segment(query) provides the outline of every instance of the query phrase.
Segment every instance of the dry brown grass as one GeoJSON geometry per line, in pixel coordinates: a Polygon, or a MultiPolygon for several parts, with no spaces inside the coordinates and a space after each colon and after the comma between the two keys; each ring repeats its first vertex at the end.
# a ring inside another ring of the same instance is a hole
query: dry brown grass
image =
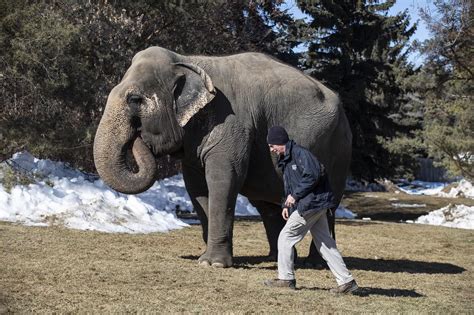
{"type": "MultiPolygon", "coordinates": [[[[0,311],[52,313],[50,312],[91,312],[224,313],[320,313],[348,312],[353,313],[398,313],[403,312],[474,313],[474,300],[473,249],[474,231],[427,226],[378,222],[340,221],[337,226],[339,246],[348,265],[362,288],[356,295],[339,297],[331,295],[327,290],[335,284],[330,271],[301,268],[297,270],[297,291],[263,287],[262,280],[276,276],[276,264],[264,260],[267,247],[262,223],[253,221],[238,221],[235,227],[235,267],[227,269],[204,268],[197,265],[196,258],[204,249],[199,225],[164,233],[141,235],[113,234],[72,230],[55,227],[42,228],[0,223],[0,311]]],[[[306,254],[310,237],[297,246],[300,254],[306,254]]]]}

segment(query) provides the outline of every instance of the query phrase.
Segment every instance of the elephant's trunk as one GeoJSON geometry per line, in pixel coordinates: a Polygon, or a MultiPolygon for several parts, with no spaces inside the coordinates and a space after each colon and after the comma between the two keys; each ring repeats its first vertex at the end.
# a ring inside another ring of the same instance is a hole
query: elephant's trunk
{"type": "Polygon", "coordinates": [[[130,194],[135,194],[145,191],[153,185],[157,176],[157,168],[155,159],[150,150],[145,144],[138,134],[137,130],[131,126],[130,119],[127,119],[125,114],[114,112],[106,109],[99,125],[94,142],[94,160],[97,171],[104,182],[114,189],[120,192],[130,194]],[[130,156],[130,149],[136,164],[133,169],[127,161],[127,155],[130,156]]]}

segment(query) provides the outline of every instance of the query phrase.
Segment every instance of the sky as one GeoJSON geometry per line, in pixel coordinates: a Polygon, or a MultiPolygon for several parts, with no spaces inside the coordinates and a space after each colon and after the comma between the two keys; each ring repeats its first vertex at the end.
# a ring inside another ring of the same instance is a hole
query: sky
{"type": "Polygon", "coordinates": [[[411,18],[410,21],[412,25],[418,21],[417,29],[414,35],[413,34],[413,39],[418,39],[416,40],[422,41],[430,37],[429,32],[425,24],[419,16],[419,12],[421,8],[429,10],[433,10],[433,2],[430,0],[398,0],[395,4],[389,11],[390,14],[396,14],[407,9],[411,18]]]}
{"type": "MultiPolygon", "coordinates": [[[[394,15],[407,9],[410,16],[410,23],[411,27],[414,23],[418,22],[417,29],[412,37],[412,41],[415,40],[422,41],[429,38],[430,34],[425,24],[422,20],[419,15],[419,10],[422,8],[430,10],[433,10],[433,0],[397,0],[395,4],[389,11],[389,15],[394,15]]],[[[300,11],[295,3],[296,0],[287,0],[283,7],[284,8],[288,8],[290,13],[296,18],[308,18],[300,11]]],[[[410,55],[409,60],[417,65],[421,64],[422,60],[423,60],[421,56],[415,52],[410,55]]],[[[302,50],[299,47],[298,50],[302,50]]]]}
{"type": "MultiPolygon", "coordinates": [[[[416,31],[412,37],[412,41],[414,40],[423,41],[427,39],[431,36],[426,26],[426,25],[420,17],[419,12],[421,8],[428,10],[429,13],[434,8],[432,0],[398,0],[395,4],[389,11],[390,14],[396,14],[407,9],[411,18],[410,19],[410,26],[418,22],[416,31]]],[[[415,64],[418,65],[422,64],[423,59],[417,52],[413,52],[408,59],[415,64]]]]}
{"type": "MultiPolygon", "coordinates": [[[[26,152],[19,152],[6,162],[0,163],[0,220],[27,225],[42,226],[62,226],[67,228],[85,230],[94,230],[109,233],[144,233],[167,232],[171,230],[185,228],[192,224],[199,224],[196,219],[179,219],[176,214],[177,209],[183,212],[191,212],[193,208],[185,188],[183,179],[181,174],[158,181],[146,192],[135,195],[124,195],[113,190],[97,177],[69,167],[65,163],[39,159],[26,152]],[[27,185],[17,185],[9,189],[3,186],[2,180],[9,165],[24,171],[37,174],[38,178],[35,182],[27,185]]],[[[474,229],[474,208],[462,205],[439,209],[408,223],[422,223],[470,229],[474,229]]],[[[415,182],[403,189],[409,194],[425,194],[455,198],[462,192],[467,198],[474,198],[474,189],[471,183],[462,181],[448,193],[440,192],[447,183],[433,183],[415,182]]],[[[258,216],[258,212],[245,197],[239,195],[236,208],[236,216],[258,216]]],[[[349,209],[340,206],[336,212],[336,217],[351,220],[370,220],[370,218],[360,218],[349,209]]],[[[426,204],[405,204],[396,198],[391,198],[393,209],[400,207],[426,207],[426,204]]],[[[347,190],[369,190],[372,188],[353,181],[348,181],[347,190]]],[[[366,198],[372,198],[369,193],[366,198]]]]}

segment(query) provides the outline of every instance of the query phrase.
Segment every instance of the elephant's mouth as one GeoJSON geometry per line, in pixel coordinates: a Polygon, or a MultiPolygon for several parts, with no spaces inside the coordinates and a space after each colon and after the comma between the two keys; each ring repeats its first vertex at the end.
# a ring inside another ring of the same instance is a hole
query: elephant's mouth
{"type": "MultiPolygon", "coordinates": [[[[133,153],[132,152],[133,143],[135,142],[137,138],[141,138],[140,132],[137,132],[135,136],[131,140],[125,147],[125,155],[124,153],[126,167],[133,173],[139,173],[139,168],[137,162],[133,153]]],[[[182,159],[184,156],[184,149],[182,146],[175,149],[170,152],[165,153],[158,149],[152,144],[148,143],[144,141],[145,145],[149,148],[152,153],[154,157],[156,162],[158,163],[162,157],[169,155],[171,157],[175,159],[182,159]]]]}
{"type": "Polygon", "coordinates": [[[131,144],[136,138],[140,137],[153,155],[157,159],[164,157],[164,156],[169,155],[175,158],[179,158],[183,155],[184,151],[181,141],[171,141],[167,140],[165,135],[153,135],[149,133],[138,130],[132,140],[131,144]]]}
{"type": "Polygon", "coordinates": [[[138,116],[134,116],[131,121],[132,136],[129,142],[125,145],[124,149],[126,149],[126,165],[129,166],[131,171],[135,173],[137,171],[135,158],[133,154],[131,154],[131,149],[136,139],[140,138],[153,156],[156,161],[165,156],[169,155],[175,158],[179,158],[183,156],[182,130],[175,131],[172,125],[171,127],[165,122],[158,119],[150,119],[146,120],[140,119],[138,116]],[[162,125],[163,127],[159,129],[156,128],[157,125],[162,125]],[[150,121],[156,121],[156,123],[150,123],[150,121]]]}
{"type": "Polygon", "coordinates": [[[172,158],[178,159],[182,159],[184,156],[184,147],[181,146],[180,148],[173,152],[169,154],[172,158]]]}

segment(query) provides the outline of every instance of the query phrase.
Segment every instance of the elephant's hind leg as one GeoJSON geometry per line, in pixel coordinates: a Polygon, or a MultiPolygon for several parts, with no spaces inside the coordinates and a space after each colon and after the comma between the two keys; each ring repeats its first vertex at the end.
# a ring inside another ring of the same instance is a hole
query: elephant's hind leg
{"type": "Polygon", "coordinates": [[[278,256],[278,249],[277,245],[280,232],[286,223],[281,214],[282,210],[280,206],[269,202],[257,200],[250,200],[251,204],[256,207],[260,214],[263,222],[267,237],[269,245],[270,250],[268,256],[271,261],[276,261],[278,256]]]}

